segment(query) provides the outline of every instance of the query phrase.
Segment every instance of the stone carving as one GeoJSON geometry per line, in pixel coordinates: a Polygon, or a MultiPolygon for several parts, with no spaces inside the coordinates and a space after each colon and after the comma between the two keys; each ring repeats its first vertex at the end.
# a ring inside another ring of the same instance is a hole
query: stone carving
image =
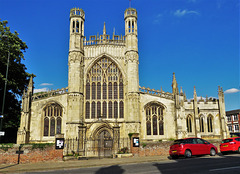
{"type": "Polygon", "coordinates": [[[69,55],[69,63],[73,62],[74,63],[77,61],[79,61],[81,64],[83,60],[83,56],[82,53],[78,52],[70,52],[69,55]]]}

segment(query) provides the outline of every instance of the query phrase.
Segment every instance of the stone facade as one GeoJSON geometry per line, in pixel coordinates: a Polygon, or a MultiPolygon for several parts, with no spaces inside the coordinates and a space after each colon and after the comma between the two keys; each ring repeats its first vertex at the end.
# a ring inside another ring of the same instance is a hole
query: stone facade
{"type": "Polygon", "coordinates": [[[104,139],[103,145],[107,147],[108,140],[112,139],[112,146],[115,150],[121,146],[120,138],[128,138],[129,133],[138,133],[141,141],[152,141],[174,139],[188,137],[201,137],[209,139],[219,139],[228,137],[228,131],[226,127],[224,95],[222,90],[219,86],[218,93],[219,99],[206,98],[205,100],[197,100],[197,94],[194,87],[194,99],[190,101],[186,99],[186,95],[183,93],[182,89],[179,91],[175,74],[173,74],[172,88],[172,92],[165,92],[161,90],[155,90],[139,86],[139,75],[138,66],[139,62],[138,45],[137,14],[136,9],[130,8],[126,9],[124,13],[125,29],[125,36],[120,36],[113,34],[112,39],[106,32],[106,26],[104,22],[103,35],[90,36],[88,41],[84,35],[85,12],[81,9],[73,8],[70,13],[70,30],[69,53],[68,64],[69,68],[68,81],[68,87],[44,93],[37,94],[33,94],[33,79],[31,78],[27,91],[23,96],[23,106],[21,120],[21,124],[18,133],[17,143],[54,142],[56,134],[63,134],[65,139],[79,139],[78,150],[89,148],[94,145],[87,144],[86,141],[90,139],[95,140],[104,139]]]}

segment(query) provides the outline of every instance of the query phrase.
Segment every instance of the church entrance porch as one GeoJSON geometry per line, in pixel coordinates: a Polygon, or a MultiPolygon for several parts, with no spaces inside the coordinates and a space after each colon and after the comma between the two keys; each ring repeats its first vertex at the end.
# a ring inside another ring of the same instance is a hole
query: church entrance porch
{"type": "Polygon", "coordinates": [[[113,144],[113,140],[110,134],[107,130],[102,130],[104,131],[100,132],[97,140],[98,142],[98,156],[101,157],[110,157],[112,156],[113,144]]]}
{"type": "Polygon", "coordinates": [[[80,130],[79,133],[79,138],[71,139],[65,139],[64,155],[71,155],[78,154],[79,156],[90,157],[97,157],[99,158],[112,157],[113,153],[115,152],[114,149],[118,150],[117,149],[115,144],[118,144],[118,140],[114,141],[113,136],[110,132],[112,130],[108,130],[103,128],[97,131],[94,136],[87,138],[85,138],[85,130],[80,130]]]}

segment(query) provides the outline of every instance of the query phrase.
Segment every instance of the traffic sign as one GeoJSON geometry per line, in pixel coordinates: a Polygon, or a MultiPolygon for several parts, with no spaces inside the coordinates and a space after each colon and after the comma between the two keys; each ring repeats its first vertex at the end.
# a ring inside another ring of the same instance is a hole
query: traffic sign
{"type": "Polygon", "coordinates": [[[5,132],[4,131],[0,131],[0,136],[4,136],[5,134],[5,132]]]}

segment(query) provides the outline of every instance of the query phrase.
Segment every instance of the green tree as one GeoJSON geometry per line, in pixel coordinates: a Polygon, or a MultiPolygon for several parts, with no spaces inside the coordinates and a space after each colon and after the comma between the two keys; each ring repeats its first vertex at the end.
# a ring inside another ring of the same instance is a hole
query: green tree
{"type": "Polygon", "coordinates": [[[0,20],[0,114],[2,111],[3,99],[6,76],[6,72],[8,59],[8,55],[10,52],[8,74],[7,81],[5,103],[4,109],[3,128],[1,128],[5,131],[5,135],[2,139],[2,142],[15,142],[16,138],[17,130],[19,126],[21,113],[21,97],[25,88],[27,87],[29,79],[32,74],[26,73],[26,66],[22,62],[24,59],[24,51],[28,48],[25,42],[24,42],[19,38],[19,34],[15,31],[12,33],[9,26],[7,26],[8,22],[0,20]]]}

